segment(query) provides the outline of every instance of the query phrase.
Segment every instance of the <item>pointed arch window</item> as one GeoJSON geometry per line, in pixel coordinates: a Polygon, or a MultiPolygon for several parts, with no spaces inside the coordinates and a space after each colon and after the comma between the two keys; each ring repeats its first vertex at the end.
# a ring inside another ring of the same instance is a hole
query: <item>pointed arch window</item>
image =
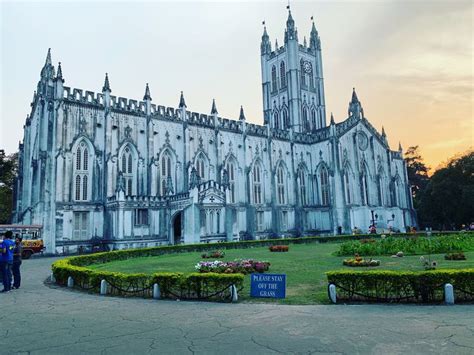
{"type": "Polygon", "coordinates": [[[344,187],[346,202],[346,204],[351,204],[351,192],[350,175],[348,169],[345,169],[344,176],[344,187]]]}
{"type": "Polygon", "coordinates": [[[365,172],[363,172],[361,178],[361,199],[362,205],[368,205],[369,203],[368,187],[367,180],[367,176],[365,172]]]}
{"type": "Polygon", "coordinates": [[[301,59],[300,64],[300,68],[301,84],[302,86],[306,86],[306,79],[305,72],[304,63],[303,59],[301,59]]]}
{"type": "Polygon", "coordinates": [[[286,87],[286,71],[285,62],[283,61],[281,61],[280,66],[280,74],[281,86],[282,88],[286,87]]]}
{"type": "Polygon", "coordinates": [[[274,64],[272,67],[272,92],[276,92],[278,90],[277,85],[277,72],[276,67],[274,64]]]}
{"type": "Polygon", "coordinates": [[[305,130],[309,131],[310,129],[310,124],[308,118],[308,110],[306,106],[303,106],[303,111],[302,109],[303,115],[303,126],[305,130]]]}
{"type": "Polygon", "coordinates": [[[261,167],[258,163],[254,165],[253,172],[253,200],[255,204],[261,204],[262,202],[262,175],[261,177],[262,173],[261,167]]]}
{"type": "Polygon", "coordinates": [[[301,205],[303,206],[307,205],[307,198],[306,179],[306,173],[304,169],[305,168],[300,168],[298,173],[299,183],[299,189],[301,205]]]}
{"type": "Polygon", "coordinates": [[[229,202],[231,203],[235,203],[235,166],[234,162],[231,161],[227,163],[226,169],[228,174],[229,182],[229,202]]]}
{"type": "Polygon", "coordinates": [[[285,106],[281,111],[282,117],[282,128],[285,129],[289,129],[290,127],[288,112],[288,111],[285,106]]]}
{"type": "Polygon", "coordinates": [[[285,178],[284,180],[285,174],[284,169],[282,165],[280,165],[277,170],[277,182],[278,204],[281,204],[279,205],[285,204],[286,199],[285,182],[285,178]]]}
{"type": "Polygon", "coordinates": [[[89,150],[87,145],[83,140],[77,147],[75,156],[74,173],[75,180],[74,189],[74,199],[77,201],[88,201],[90,198],[90,191],[88,182],[91,178],[91,170],[89,167],[89,150]]]}
{"type": "Polygon", "coordinates": [[[133,155],[131,150],[128,146],[122,151],[121,164],[121,171],[123,175],[125,183],[125,192],[126,196],[132,196],[134,193],[134,188],[135,176],[133,166],[134,162],[133,155]]]}
{"type": "Polygon", "coordinates": [[[321,204],[326,206],[329,205],[330,192],[329,185],[329,176],[327,168],[323,166],[320,171],[320,184],[321,200],[321,204]]]}
{"type": "Polygon", "coordinates": [[[279,118],[279,114],[277,110],[274,110],[273,117],[274,125],[275,129],[280,129],[279,118]]]}
{"type": "Polygon", "coordinates": [[[205,164],[204,160],[202,156],[199,156],[196,161],[196,170],[198,175],[200,179],[200,181],[205,181],[205,164]]]}
{"type": "Polygon", "coordinates": [[[170,156],[167,152],[163,154],[161,161],[161,174],[160,181],[161,195],[164,195],[163,196],[167,194],[167,189],[168,177],[172,177],[171,168],[171,158],[170,156]]]}
{"type": "Polygon", "coordinates": [[[313,107],[311,110],[311,119],[312,129],[315,130],[319,128],[321,128],[317,126],[317,118],[316,109],[313,107]]]}
{"type": "Polygon", "coordinates": [[[378,184],[378,191],[379,195],[378,197],[380,206],[384,206],[385,202],[385,198],[384,197],[385,193],[384,182],[384,178],[382,173],[380,173],[378,177],[377,186],[378,184]]]}

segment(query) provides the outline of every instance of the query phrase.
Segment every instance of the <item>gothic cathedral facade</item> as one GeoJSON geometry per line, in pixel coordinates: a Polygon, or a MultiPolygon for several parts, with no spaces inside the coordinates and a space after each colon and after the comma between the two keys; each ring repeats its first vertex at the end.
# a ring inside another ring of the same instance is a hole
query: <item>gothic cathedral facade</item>
{"type": "Polygon", "coordinates": [[[19,177],[17,182],[14,222],[42,225],[47,254],[72,252],[80,246],[87,247],[98,241],[114,249],[182,243],[196,243],[298,236],[349,233],[356,227],[365,232],[373,222],[378,227],[403,231],[416,222],[402,149],[391,151],[384,129],[380,134],[367,120],[354,89],[350,100],[347,119],[337,124],[332,117],[327,125],[320,38],[313,23],[308,43],[299,44],[295,23],[290,12],[287,21],[283,46],[272,46],[265,28],[261,44],[261,59],[263,102],[263,125],[248,123],[242,107],[237,121],[220,117],[214,101],[209,115],[188,111],[182,94],[177,108],[153,104],[148,83],[142,101],[113,96],[107,74],[101,94],[65,87],[61,65],[53,67],[49,50],[24,128],[24,138],[19,147],[19,177]]]}

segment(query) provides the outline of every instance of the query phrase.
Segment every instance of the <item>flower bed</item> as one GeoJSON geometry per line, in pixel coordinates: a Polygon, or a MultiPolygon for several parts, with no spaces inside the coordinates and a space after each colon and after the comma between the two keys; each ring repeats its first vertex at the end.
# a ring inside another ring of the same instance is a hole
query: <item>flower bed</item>
{"type": "Polygon", "coordinates": [[[225,254],[225,252],[221,250],[215,250],[217,251],[212,251],[203,253],[201,256],[201,257],[205,259],[212,258],[224,258],[225,254]]]}
{"type": "Polygon", "coordinates": [[[449,253],[444,256],[445,260],[466,260],[466,257],[464,253],[463,252],[460,252],[456,253],[449,253]]]}
{"type": "Polygon", "coordinates": [[[285,245],[274,245],[269,247],[270,252],[288,252],[289,250],[289,246],[285,245]]]}
{"type": "Polygon", "coordinates": [[[351,267],[373,267],[381,265],[379,260],[373,260],[372,258],[366,259],[364,259],[357,254],[356,254],[354,258],[348,259],[343,260],[343,265],[351,267]]]}
{"type": "Polygon", "coordinates": [[[254,273],[255,272],[262,273],[269,270],[270,264],[269,262],[248,259],[246,260],[237,260],[229,262],[225,262],[216,260],[211,262],[206,261],[202,261],[196,264],[195,268],[198,272],[203,273],[233,274],[237,273],[244,274],[254,273]]]}

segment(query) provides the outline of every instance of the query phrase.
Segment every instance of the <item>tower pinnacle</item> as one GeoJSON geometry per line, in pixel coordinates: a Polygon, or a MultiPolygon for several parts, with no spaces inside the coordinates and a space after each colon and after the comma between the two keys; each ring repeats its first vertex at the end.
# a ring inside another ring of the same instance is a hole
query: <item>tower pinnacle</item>
{"type": "Polygon", "coordinates": [[[62,80],[64,82],[62,71],[61,62],[59,62],[58,65],[57,73],[56,78],[58,80],[62,80]]]}
{"type": "Polygon", "coordinates": [[[103,85],[102,91],[104,92],[108,91],[109,93],[113,90],[110,89],[110,85],[108,77],[108,73],[106,73],[104,83],[104,87],[103,85]]]}
{"type": "Polygon", "coordinates": [[[180,99],[179,104],[179,108],[184,108],[182,107],[186,108],[187,107],[185,101],[183,93],[183,91],[181,91],[180,99]]]}
{"type": "Polygon", "coordinates": [[[46,79],[53,79],[55,75],[54,68],[53,64],[52,66],[51,53],[51,48],[49,48],[47,54],[46,58],[45,63],[41,71],[41,78],[46,79]]]}
{"type": "Polygon", "coordinates": [[[243,107],[242,105],[240,109],[239,120],[241,121],[245,121],[246,119],[244,113],[243,107]]]}
{"type": "Polygon", "coordinates": [[[150,92],[149,85],[150,84],[146,83],[145,96],[144,94],[143,100],[147,100],[151,101],[152,100],[150,92]]]}
{"type": "Polygon", "coordinates": [[[261,49],[261,53],[262,55],[266,54],[270,54],[271,50],[271,45],[268,34],[266,29],[265,22],[264,20],[262,23],[264,26],[264,31],[262,36],[261,49]]]}
{"type": "Polygon", "coordinates": [[[218,113],[216,106],[215,99],[213,99],[211,111],[212,116],[213,115],[217,115],[218,113]]]}

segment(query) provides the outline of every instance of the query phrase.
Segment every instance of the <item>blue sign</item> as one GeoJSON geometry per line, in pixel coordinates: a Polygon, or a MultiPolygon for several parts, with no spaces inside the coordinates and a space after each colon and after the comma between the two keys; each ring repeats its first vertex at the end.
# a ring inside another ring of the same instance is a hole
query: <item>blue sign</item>
{"type": "Polygon", "coordinates": [[[265,274],[255,273],[250,275],[251,279],[251,297],[266,298],[285,298],[286,294],[286,274],[265,274]]]}

